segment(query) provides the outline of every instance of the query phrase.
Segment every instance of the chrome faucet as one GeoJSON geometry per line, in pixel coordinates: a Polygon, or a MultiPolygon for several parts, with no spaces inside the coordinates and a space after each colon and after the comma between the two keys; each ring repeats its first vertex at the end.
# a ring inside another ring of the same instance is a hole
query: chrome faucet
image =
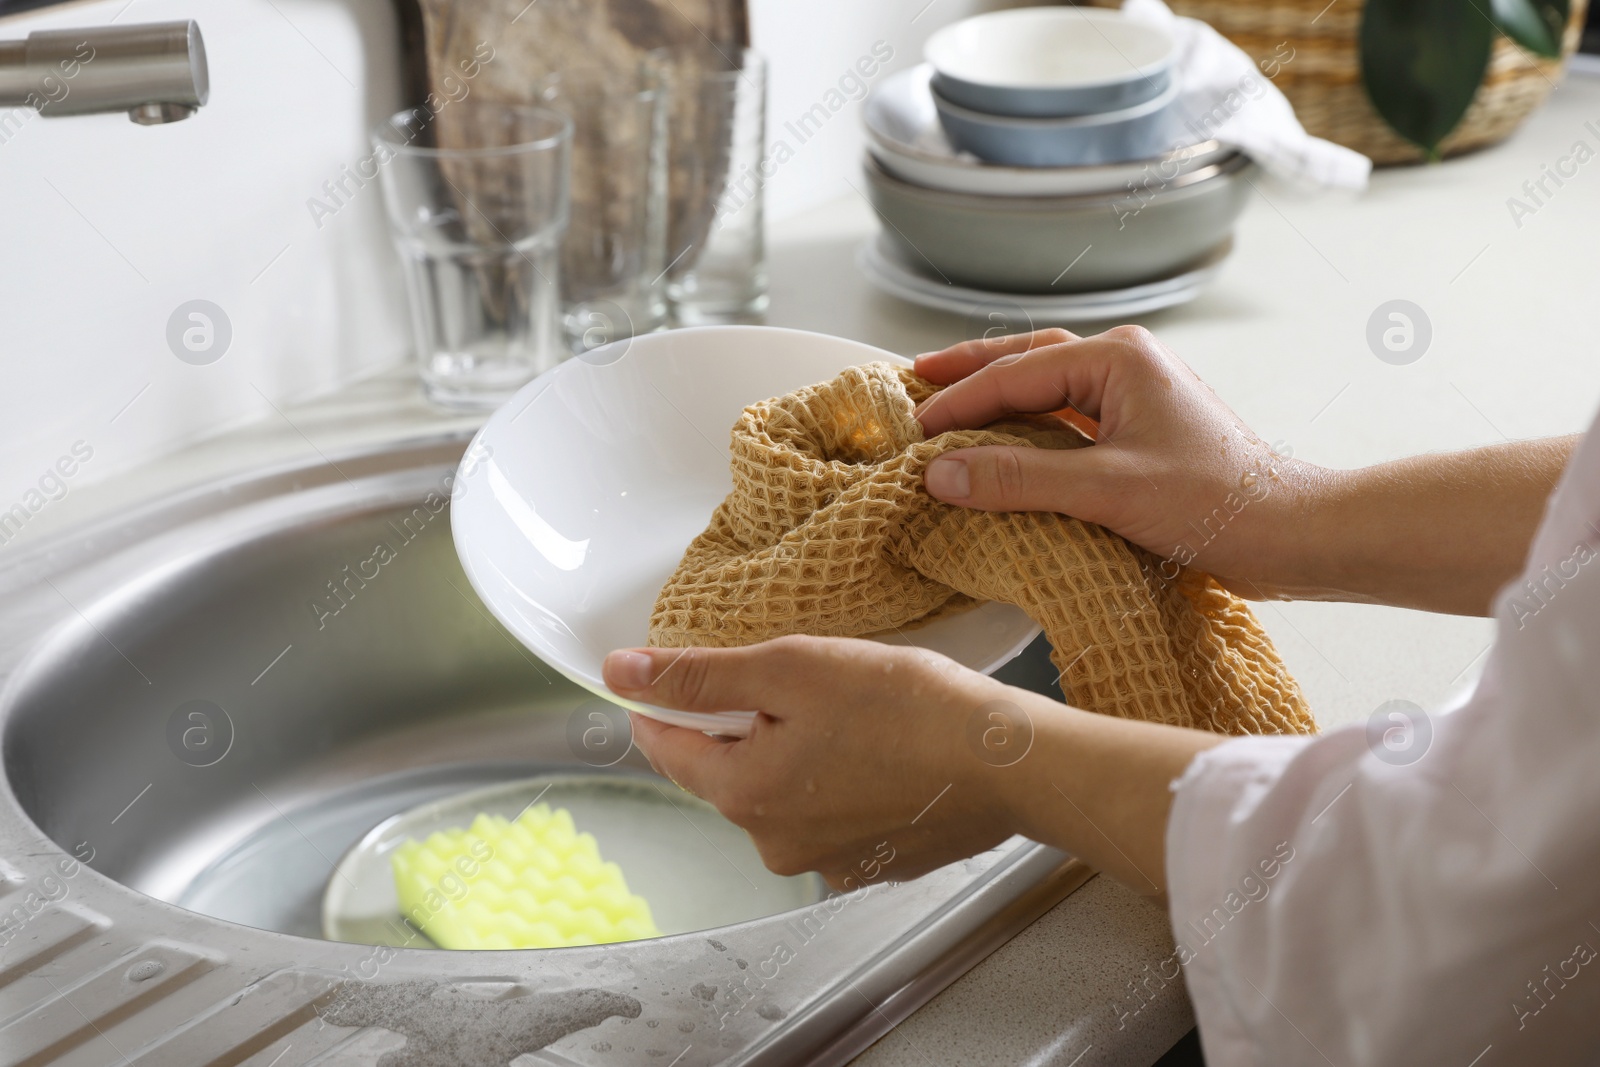
{"type": "Polygon", "coordinates": [[[32,32],[25,40],[0,41],[0,107],[32,107],[46,118],[126,110],[133,122],[150,126],[187,118],[208,101],[209,89],[205,50],[199,27],[193,20],[32,32]]]}

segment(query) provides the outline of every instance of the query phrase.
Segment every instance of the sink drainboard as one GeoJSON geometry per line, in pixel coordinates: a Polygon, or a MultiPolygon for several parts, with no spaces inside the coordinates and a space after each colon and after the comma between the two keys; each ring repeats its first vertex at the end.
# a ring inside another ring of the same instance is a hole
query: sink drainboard
{"type": "MultiPolygon", "coordinates": [[[[771,915],[732,894],[723,924],[646,941],[585,948],[469,953],[321,941],[320,892],[340,854],[372,826],[411,806],[468,788],[542,774],[614,774],[656,779],[635,751],[602,767],[572,738],[601,704],[530,655],[489,616],[460,573],[448,532],[449,478],[466,440],[449,437],[366,450],[321,463],[253,474],[175,496],[14,556],[0,571],[0,742],[0,1064],[275,1065],[368,1063],[388,1067],[560,1064],[654,1065],[844,1062],[1089,877],[1079,862],[1021,839],[910,882],[896,882],[891,859],[874,885],[841,897],[810,891],[805,906],[771,915]]],[[[773,878],[735,864],[721,878],[773,878]]]]}

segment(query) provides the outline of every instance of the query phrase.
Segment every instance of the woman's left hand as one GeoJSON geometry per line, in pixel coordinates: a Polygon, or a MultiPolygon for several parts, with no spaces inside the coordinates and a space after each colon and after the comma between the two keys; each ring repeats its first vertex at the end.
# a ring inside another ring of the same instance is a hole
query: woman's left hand
{"type": "Polygon", "coordinates": [[[639,649],[616,651],[605,660],[604,681],[620,696],[684,711],[757,711],[750,737],[730,741],[633,714],[633,739],[658,772],[711,803],[749,833],[769,869],[786,876],[816,869],[836,889],[848,890],[881,880],[903,881],[994,846],[1016,832],[994,791],[994,775],[1006,773],[968,746],[972,720],[1009,706],[1010,688],[927,650],[850,639],[787,637],[739,648],[639,649]]]}

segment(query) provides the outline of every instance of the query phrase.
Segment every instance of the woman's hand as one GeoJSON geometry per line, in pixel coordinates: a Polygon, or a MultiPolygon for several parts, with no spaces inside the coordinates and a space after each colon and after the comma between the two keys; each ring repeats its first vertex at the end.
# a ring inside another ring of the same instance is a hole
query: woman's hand
{"type": "Polygon", "coordinates": [[[1275,454],[1174,354],[1143,328],[1126,325],[1086,339],[1058,329],[962,344],[916,358],[916,373],[946,387],[917,412],[928,437],[953,429],[980,427],[1014,412],[1048,412],[1070,407],[1094,422],[1094,447],[1060,451],[997,446],[952,451],[928,466],[926,490],[938,499],[982,510],[1052,510],[1104,526],[1177,565],[1195,564],[1245,596],[1268,597],[1291,568],[1280,556],[1297,514],[1327,472],[1275,454]]]}
{"type": "Polygon", "coordinates": [[[637,649],[611,653],[605,664],[605,683],[621,696],[677,709],[697,711],[757,710],[752,734],[746,739],[726,740],[633,715],[634,741],[658,771],[708,802],[749,833],[767,866],[781,875],[816,870],[836,889],[853,889],[875,881],[906,880],[996,845],[1016,831],[982,774],[996,772],[966,747],[967,721],[988,703],[1005,700],[1015,691],[932,652],[862,640],[787,637],[737,649],[637,649]]]}
{"type": "Polygon", "coordinates": [[[917,357],[916,372],[946,388],[923,405],[918,415],[929,437],[951,429],[979,427],[1011,413],[1074,409],[1094,422],[1094,447],[1070,450],[992,447],[951,451],[927,467],[926,491],[944,501],[985,510],[1052,510],[1102,525],[1178,566],[1195,565],[1244,597],[1355,600],[1466,614],[1487,614],[1495,592],[1519,573],[1551,492],[1576,444],[1576,436],[1501,444],[1459,453],[1426,455],[1353,471],[1329,470],[1274,454],[1180,359],[1141,327],[1123,326],[1086,339],[1058,329],[967,343],[917,357]]]}
{"type": "Polygon", "coordinates": [[[614,652],[605,660],[604,681],[618,695],[670,708],[706,712],[756,710],[751,736],[731,741],[633,715],[634,741],[658,771],[710,803],[750,834],[768,868],[785,875],[816,869],[835,889],[850,890],[881,881],[902,881],[987,849],[1018,833],[1065,850],[1144,894],[1164,892],[1164,845],[1172,782],[1197,753],[1224,740],[1218,735],[1088,713],[1002,684],[929,651],[851,639],[787,637],[735,649],[633,649],[614,652]]]}

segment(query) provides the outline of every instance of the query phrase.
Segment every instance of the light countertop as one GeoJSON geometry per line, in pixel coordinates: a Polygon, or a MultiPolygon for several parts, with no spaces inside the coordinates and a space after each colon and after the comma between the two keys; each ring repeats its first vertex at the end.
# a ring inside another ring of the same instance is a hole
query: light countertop
{"type": "MultiPolygon", "coordinates": [[[[1592,352],[1593,264],[1600,249],[1600,162],[1586,162],[1532,199],[1523,184],[1540,182],[1545,166],[1571,171],[1575,143],[1600,151],[1600,80],[1575,76],[1505,145],[1440,166],[1379,171],[1365,196],[1302,198],[1262,183],[1240,224],[1234,253],[1214,287],[1188,306],[1142,316],[1261,435],[1314,462],[1345,468],[1419,452],[1583,430],[1600,400],[1600,362],[1592,352]],[[1397,367],[1376,359],[1366,340],[1368,318],[1393,298],[1415,302],[1432,322],[1432,346],[1413,364],[1397,367]],[[1511,212],[1514,196],[1534,210],[1511,212]]],[[[876,1067],[938,1063],[1149,1064],[1193,1023],[1177,983],[1149,983],[1144,970],[1172,952],[1163,910],[1098,877],[907,1020],[858,1061],[876,1067]],[[1131,990],[1143,981],[1148,1005],[1131,990]]],[[[1260,615],[1326,729],[1363,721],[1382,701],[1401,697],[1429,707],[1472,680],[1491,636],[1488,621],[1352,605],[1264,605],[1260,615]]],[[[251,466],[317,457],[360,444],[469,426],[476,420],[440,415],[424,405],[409,372],[389,372],[105,482],[77,487],[31,522],[17,544],[173,489],[251,466]]],[[[854,267],[855,250],[875,232],[872,211],[860,196],[854,194],[772,228],[770,324],[842,334],[909,355],[963,339],[963,317],[920,310],[873,291],[854,267]]]]}

